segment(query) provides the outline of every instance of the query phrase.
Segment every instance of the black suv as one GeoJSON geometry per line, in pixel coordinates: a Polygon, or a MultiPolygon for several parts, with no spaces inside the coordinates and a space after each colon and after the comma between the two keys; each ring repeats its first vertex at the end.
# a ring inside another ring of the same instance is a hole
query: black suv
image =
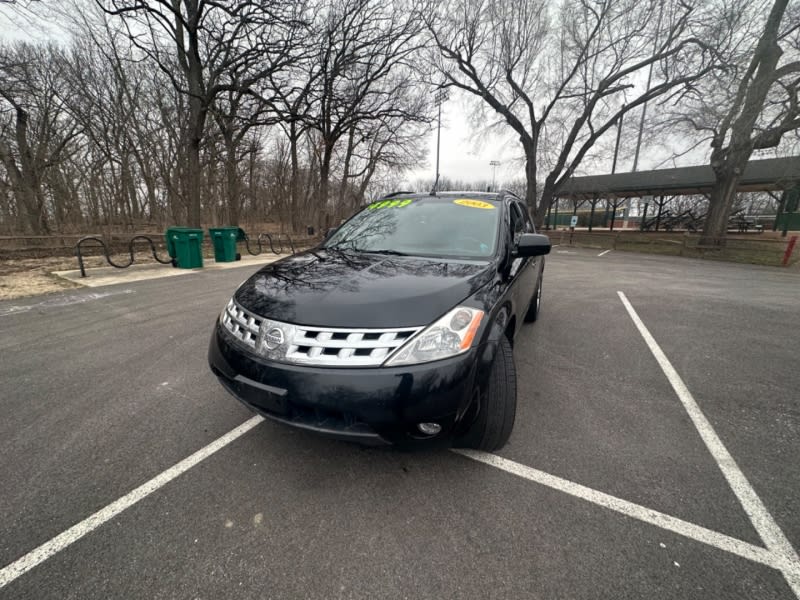
{"type": "Polygon", "coordinates": [[[523,202],[510,192],[488,193],[461,192],[432,195],[396,193],[371,204],[329,234],[320,246],[263,267],[238,288],[215,324],[208,353],[211,369],[230,393],[255,412],[282,423],[361,443],[416,443],[453,439],[457,445],[492,451],[502,447],[510,436],[516,413],[516,375],[512,352],[513,339],[525,321],[535,321],[539,310],[545,254],[551,249],[548,237],[536,234],[523,202]]]}

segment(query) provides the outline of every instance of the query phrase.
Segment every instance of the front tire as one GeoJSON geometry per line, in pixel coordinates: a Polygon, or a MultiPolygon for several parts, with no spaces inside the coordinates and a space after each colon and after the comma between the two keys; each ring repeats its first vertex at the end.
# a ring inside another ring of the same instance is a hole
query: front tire
{"type": "Polygon", "coordinates": [[[531,323],[537,320],[540,308],[542,288],[542,278],[540,277],[524,318],[524,322],[531,323]]]}
{"type": "Polygon", "coordinates": [[[516,373],[511,344],[507,338],[503,337],[492,365],[486,388],[478,392],[478,412],[473,422],[462,436],[456,439],[456,446],[492,452],[502,448],[508,440],[513,429],[515,420],[517,392],[516,385],[516,373]]]}

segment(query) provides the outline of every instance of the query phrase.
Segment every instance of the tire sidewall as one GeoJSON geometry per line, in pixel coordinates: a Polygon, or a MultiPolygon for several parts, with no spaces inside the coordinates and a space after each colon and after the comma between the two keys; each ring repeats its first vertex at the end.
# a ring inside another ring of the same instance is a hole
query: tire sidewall
{"type": "Polygon", "coordinates": [[[479,405],[477,414],[462,436],[456,438],[456,445],[491,452],[504,446],[512,431],[515,419],[517,395],[516,382],[516,373],[511,345],[507,337],[502,337],[487,378],[481,382],[476,381],[479,405]]]}

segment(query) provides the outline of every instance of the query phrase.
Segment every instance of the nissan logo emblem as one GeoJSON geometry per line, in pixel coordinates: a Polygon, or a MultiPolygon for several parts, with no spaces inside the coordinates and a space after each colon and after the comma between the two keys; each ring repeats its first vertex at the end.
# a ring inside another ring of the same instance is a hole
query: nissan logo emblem
{"type": "Polygon", "coordinates": [[[264,337],[264,343],[267,349],[272,350],[283,344],[285,339],[283,331],[280,328],[274,327],[267,331],[264,337]]]}

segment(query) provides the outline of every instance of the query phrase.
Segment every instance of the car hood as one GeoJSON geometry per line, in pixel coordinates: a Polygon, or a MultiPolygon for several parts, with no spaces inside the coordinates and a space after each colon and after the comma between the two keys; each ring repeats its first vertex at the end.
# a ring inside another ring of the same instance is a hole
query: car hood
{"type": "Polygon", "coordinates": [[[242,284],[235,294],[236,301],[243,307],[260,316],[284,322],[323,327],[366,328],[410,327],[429,324],[490,281],[495,270],[492,262],[392,256],[322,250],[314,250],[283,259],[264,267],[242,284]]]}

